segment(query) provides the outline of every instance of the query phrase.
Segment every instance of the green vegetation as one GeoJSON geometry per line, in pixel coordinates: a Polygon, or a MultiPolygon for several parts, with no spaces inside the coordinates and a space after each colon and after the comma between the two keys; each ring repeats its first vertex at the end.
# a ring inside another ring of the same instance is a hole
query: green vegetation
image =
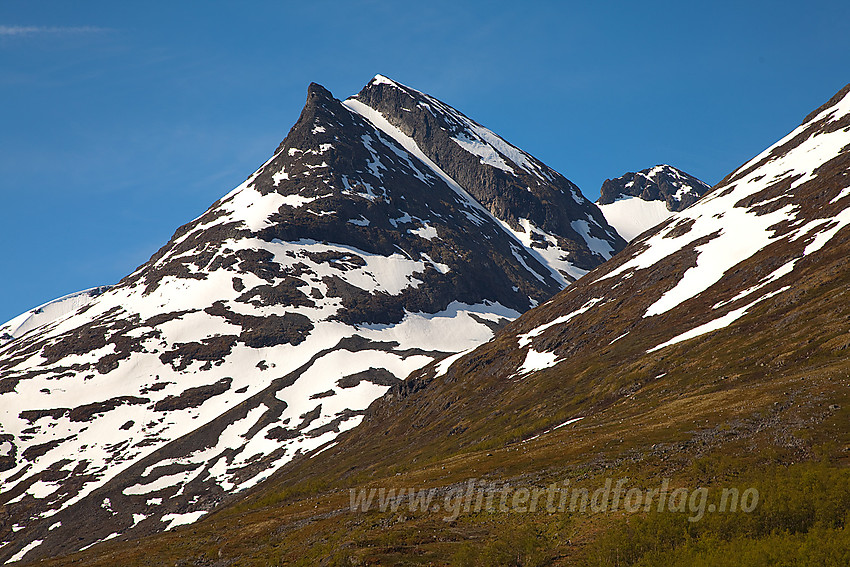
{"type": "Polygon", "coordinates": [[[850,565],[850,470],[820,462],[788,466],[775,466],[763,471],[749,470],[736,483],[756,487],[760,495],[760,503],[752,513],[708,513],[699,522],[689,522],[685,515],[653,512],[646,515],[622,518],[613,523],[585,552],[586,564],[601,567],[619,567],[632,566],[649,567],[679,565],[723,567],[728,565],[767,566],[850,565]]]}
{"type": "Polygon", "coordinates": [[[547,526],[528,524],[511,523],[491,541],[477,545],[466,543],[462,545],[452,558],[452,567],[504,566],[514,567],[541,567],[551,564],[555,542],[551,534],[546,531],[547,526]]]}

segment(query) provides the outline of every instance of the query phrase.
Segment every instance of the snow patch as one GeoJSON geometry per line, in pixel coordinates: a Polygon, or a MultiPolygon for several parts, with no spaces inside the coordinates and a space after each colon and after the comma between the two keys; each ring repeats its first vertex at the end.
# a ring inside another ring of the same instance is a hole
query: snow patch
{"type": "Polygon", "coordinates": [[[451,139],[466,151],[480,157],[480,163],[492,166],[514,175],[514,170],[504,161],[499,153],[490,145],[479,139],[473,139],[468,134],[461,132],[451,139]]]}
{"type": "Polygon", "coordinates": [[[17,553],[8,559],[5,564],[13,563],[22,560],[25,556],[28,553],[43,543],[43,540],[34,540],[28,544],[17,553]]]}
{"type": "Polygon", "coordinates": [[[471,349],[459,352],[444,359],[435,364],[435,368],[436,372],[434,378],[442,376],[446,374],[453,363],[455,362],[463,356],[471,351],[471,349]]]}
{"type": "Polygon", "coordinates": [[[166,514],[160,519],[163,523],[168,522],[169,524],[166,528],[167,531],[179,526],[193,523],[208,512],[206,511],[196,511],[183,514],[166,514]]]}
{"type": "Polygon", "coordinates": [[[355,225],[363,227],[371,225],[370,224],[370,220],[361,215],[359,219],[350,219],[346,222],[348,222],[355,225]]]}
{"type": "Polygon", "coordinates": [[[409,229],[408,232],[416,235],[424,239],[431,240],[438,237],[437,228],[427,224],[422,227],[415,229],[409,229]]]}
{"type": "Polygon", "coordinates": [[[668,210],[665,202],[660,200],[646,201],[638,197],[627,197],[608,204],[599,206],[608,223],[626,240],[630,242],[647,230],[661,223],[673,214],[668,210]]]}
{"type": "Polygon", "coordinates": [[[563,324],[569,321],[573,318],[581,314],[586,312],[595,305],[603,301],[603,298],[593,298],[576,310],[537,327],[526,333],[517,336],[519,347],[523,348],[529,345],[534,337],[539,335],[548,329],[554,326],[563,324]]]}
{"type": "Polygon", "coordinates": [[[586,243],[589,249],[606,259],[610,259],[614,252],[613,248],[609,242],[592,235],[590,232],[590,224],[585,220],[576,220],[571,222],[571,226],[583,239],[586,243]]]}
{"type": "Polygon", "coordinates": [[[646,351],[647,353],[651,353],[661,349],[696,337],[705,334],[724,328],[746,315],[749,309],[759,303],[790,288],[787,286],[770,293],[740,308],[730,311],[721,317],[692,329],[646,351]]]}
{"type": "Polygon", "coordinates": [[[556,354],[551,352],[538,352],[532,349],[529,349],[524,362],[517,372],[517,374],[525,374],[531,372],[540,370],[554,366],[558,363],[558,358],[556,354]]]}

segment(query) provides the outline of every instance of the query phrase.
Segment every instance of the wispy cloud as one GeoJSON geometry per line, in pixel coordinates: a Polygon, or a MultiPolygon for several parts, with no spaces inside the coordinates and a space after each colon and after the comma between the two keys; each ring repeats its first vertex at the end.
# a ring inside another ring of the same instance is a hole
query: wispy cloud
{"type": "Polygon", "coordinates": [[[17,37],[32,36],[57,35],[80,34],[99,33],[107,31],[107,29],[98,27],[90,26],[64,27],[36,26],[20,26],[0,25],[0,37],[17,37]]]}

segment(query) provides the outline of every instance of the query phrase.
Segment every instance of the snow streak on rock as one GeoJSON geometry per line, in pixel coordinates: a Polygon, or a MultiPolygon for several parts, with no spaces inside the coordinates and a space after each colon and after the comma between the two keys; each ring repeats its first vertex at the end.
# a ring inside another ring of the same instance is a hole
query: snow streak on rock
{"type": "Polygon", "coordinates": [[[563,285],[576,280],[623,248],[625,243],[595,206],[585,198],[577,187],[557,172],[440,100],[379,75],[360,92],[344,103],[365,117],[416,155],[463,194],[476,201],[489,217],[497,219],[516,240],[518,249],[530,249],[538,262],[548,268],[549,276],[563,285]]]}

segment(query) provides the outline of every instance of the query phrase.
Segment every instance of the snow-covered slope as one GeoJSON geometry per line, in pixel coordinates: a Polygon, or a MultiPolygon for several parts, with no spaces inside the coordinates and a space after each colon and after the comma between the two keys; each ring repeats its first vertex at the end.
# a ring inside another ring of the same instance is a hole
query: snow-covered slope
{"type": "Polygon", "coordinates": [[[669,165],[658,165],[636,173],[630,172],[616,179],[608,179],[603,183],[597,203],[606,219],[625,240],[630,241],[645,231],[659,224],[666,219],[674,212],[680,211],[691,205],[710,190],[710,186],[696,178],[669,165]]]}
{"type": "Polygon", "coordinates": [[[801,269],[816,267],[822,255],[830,255],[830,241],[846,234],[850,219],[850,84],[785,137],[729,175],[700,200],[639,237],[625,251],[541,307],[526,314],[512,326],[519,350],[514,370],[499,357],[503,372],[525,374],[553,367],[584,352],[576,344],[595,349],[619,348],[625,342],[643,347],[643,353],[665,355],[665,349],[732,325],[758,306],[783,303],[785,294],[792,294],[801,269]]]}
{"type": "Polygon", "coordinates": [[[609,224],[614,227],[623,238],[628,241],[633,240],[642,233],[669,218],[673,213],[667,208],[667,204],[660,200],[645,200],[640,197],[630,197],[619,199],[609,204],[599,206],[609,224]]]}
{"type": "MultiPolygon", "coordinates": [[[[436,164],[417,140],[399,133],[362,105],[342,104],[321,86],[311,84],[301,117],[271,158],[247,180],[177,232],[145,265],[73,312],[46,322],[0,347],[0,500],[7,520],[0,523],[0,560],[34,559],[77,549],[108,538],[150,533],[196,520],[227,497],[257,484],[290,460],[328,447],[339,433],[358,425],[368,404],[425,363],[486,342],[499,326],[559,291],[568,275],[554,270],[542,251],[551,235],[564,259],[589,270],[624,244],[598,213],[579,222],[581,230],[551,231],[525,247],[504,210],[486,203],[450,172],[462,169],[449,157],[436,164]]],[[[513,180],[500,168],[504,187],[520,186],[531,175],[569,183],[528,155],[499,145],[507,160],[532,172],[513,180]]],[[[563,213],[535,200],[543,218],[563,213]]],[[[582,201],[578,190],[568,190],[570,201],[582,201]]],[[[522,214],[522,203],[513,203],[510,214],[522,214]]]]}
{"type": "Polygon", "coordinates": [[[107,290],[110,286],[97,287],[69,294],[36,307],[16,317],[0,326],[0,346],[28,332],[45,325],[76,311],[86,305],[94,298],[107,290]]]}

